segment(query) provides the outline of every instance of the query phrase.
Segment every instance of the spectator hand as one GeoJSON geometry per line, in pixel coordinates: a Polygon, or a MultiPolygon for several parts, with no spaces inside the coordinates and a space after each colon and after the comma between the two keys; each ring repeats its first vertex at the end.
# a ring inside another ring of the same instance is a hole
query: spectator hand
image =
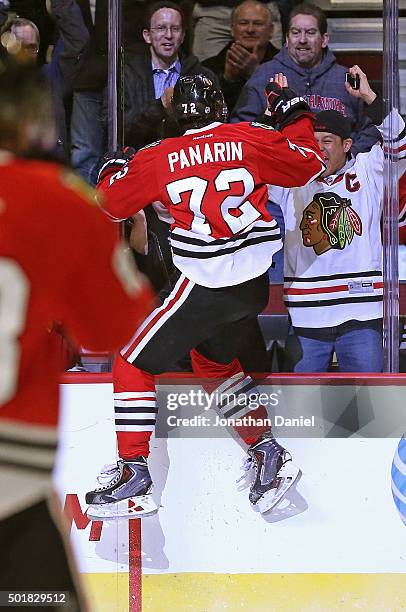
{"type": "Polygon", "coordinates": [[[124,149],[112,152],[107,152],[101,160],[100,164],[100,168],[97,182],[99,183],[107,177],[119,171],[133,158],[137,151],[132,147],[125,147],[124,149]]]}
{"type": "Polygon", "coordinates": [[[348,71],[353,77],[358,76],[360,80],[360,86],[358,90],[354,89],[345,81],[345,87],[348,93],[352,96],[357,98],[361,98],[365,103],[369,105],[376,99],[377,95],[371,88],[366,75],[357,65],[353,65],[348,71]]]}
{"type": "Polygon", "coordinates": [[[288,87],[288,80],[286,76],[282,73],[276,73],[273,79],[270,79],[270,82],[272,82],[278,85],[280,86],[278,87],[284,88],[288,87]]]}
{"type": "Polygon", "coordinates": [[[248,79],[259,65],[259,60],[257,54],[257,47],[252,52],[248,50],[239,43],[234,42],[231,46],[229,50],[227,51],[224,72],[224,79],[227,81],[235,81],[248,79]]]}

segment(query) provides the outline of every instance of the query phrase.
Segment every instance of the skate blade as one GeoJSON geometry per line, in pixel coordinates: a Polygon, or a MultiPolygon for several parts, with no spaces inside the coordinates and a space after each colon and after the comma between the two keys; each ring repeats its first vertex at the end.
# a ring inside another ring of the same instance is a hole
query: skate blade
{"type": "Polygon", "coordinates": [[[94,504],[89,506],[86,512],[87,517],[92,520],[99,520],[103,521],[142,518],[156,514],[158,511],[158,507],[150,495],[129,498],[115,503],[99,504],[94,504]]]}
{"type": "Polygon", "coordinates": [[[288,491],[298,480],[301,475],[301,470],[293,466],[283,466],[279,471],[275,480],[279,481],[279,486],[266,492],[257,502],[254,507],[257,507],[260,513],[263,514],[271,510],[281,501],[288,491]]]}

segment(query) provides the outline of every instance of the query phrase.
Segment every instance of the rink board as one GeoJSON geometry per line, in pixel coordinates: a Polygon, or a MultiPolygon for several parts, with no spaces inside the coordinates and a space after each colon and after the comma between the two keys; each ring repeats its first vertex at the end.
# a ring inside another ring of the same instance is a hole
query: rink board
{"type": "Polygon", "coordinates": [[[149,465],[155,485],[154,496],[161,505],[159,514],[141,521],[89,522],[85,514],[84,494],[93,484],[100,467],[115,460],[115,441],[111,383],[62,385],[62,441],[55,478],[71,524],[71,538],[96,611],[124,612],[185,610],[214,612],[218,610],[319,610],[334,609],[406,610],[406,529],[398,515],[391,495],[390,470],[398,439],[348,438],[344,439],[294,438],[283,440],[304,473],[296,488],[268,518],[254,512],[248,501],[248,488],[240,490],[236,484],[245,452],[231,437],[216,439],[154,439],[149,465]]]}

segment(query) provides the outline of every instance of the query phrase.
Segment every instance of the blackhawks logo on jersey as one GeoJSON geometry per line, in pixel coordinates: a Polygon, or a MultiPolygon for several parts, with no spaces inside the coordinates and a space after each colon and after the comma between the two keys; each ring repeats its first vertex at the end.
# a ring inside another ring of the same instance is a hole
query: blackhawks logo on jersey
{"type": "Polygon", "coordinates": [[[331,249],[344,249],[346,245],[351,243],[356,233],[359,237],[362,233],[362,223],[360,218],[356,212],[352,208],[350,199],[343,198],[332,192],[316,193],[312,201],[304,210],[299,228],[302,233],[303,246],[308,247],[313,247],[314,251],[318,256],[331,249]]]}

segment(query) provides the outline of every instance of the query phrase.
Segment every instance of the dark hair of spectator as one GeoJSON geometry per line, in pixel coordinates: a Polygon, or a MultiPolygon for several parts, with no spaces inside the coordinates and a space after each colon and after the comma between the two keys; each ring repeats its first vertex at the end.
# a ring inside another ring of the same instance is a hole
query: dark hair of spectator
{"type": "Polygon", "coordinates": [[[310,15],[316,18],[318,24],[318,28],[322,36],[327,32],[327,19],[325,14],[323,10],[317,6],[311,3],[303,2],[293,8],[289,15],[289,27],[290,29],[292,19],[298,15],[310,15]]]}
{"type": "Polygon", "coordinates": [[[164,8],[171,9],[176,11],[180,14],[182,23],[182,27],[184,30],[185,16],[182,10],[178,5],[170,1],[160,0],[148,5],[144,13],[143,23],[143,27],[148,30],[150,29],[152,16],[159,10],[164,8]]]}

